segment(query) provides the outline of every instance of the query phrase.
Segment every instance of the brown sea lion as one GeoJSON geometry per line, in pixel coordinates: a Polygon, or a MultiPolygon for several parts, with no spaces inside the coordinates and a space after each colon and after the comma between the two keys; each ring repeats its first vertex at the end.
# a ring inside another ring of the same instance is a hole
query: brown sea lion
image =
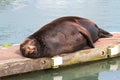
{"type": "Polygon", "coordinates": [[[70,17],[65,17],[59,18],[51,22],[44,26],[40,29],[31,35],[27,37],[27,38],[20,46],[20,50],[23,56],[31,58],[48,57],[50,57],[64,53],[70,53],[79,50],[83,49],[87,46],[94,48],[94,44],[93,43],[97,40],[102,37],[109,37],[113,35],[110,33],[100,28],[93,22],[87,19],[73,16],[68,16],[70,17]]]}

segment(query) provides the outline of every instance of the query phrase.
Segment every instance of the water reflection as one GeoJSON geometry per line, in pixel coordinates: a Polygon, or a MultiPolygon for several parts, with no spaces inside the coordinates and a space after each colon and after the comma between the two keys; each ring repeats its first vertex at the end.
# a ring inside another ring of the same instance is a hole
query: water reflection
{"type": "Polygon", "coordinates": [[[112,59],[103,61],[94,62],[82,64],[74,65],[75,66],[71,66],[67,67],[69,66],[63,68],[52,70],[37,71],[35,72],[23,74],[12,76],[7,77],[3,78],[0,79],[3,80],[15,80],[17,79],[22,80],[26,79],[24,80],[116,80],[120,79],[120,70],[119,72],[120,68],[120,58],[116,58],[112,59]]]}
{"type": "Polygon", "coordinates": [[[48,0],[40,1],[42,0],[37,0],[36,2],[37,4],[37,8],[38,8],[42,9],[40,8],[46,9],[47,7],[47,9],[51,8],[55,9],[53,8],[59,8],[62,7],[60,8],[67,6],[67,3],[70,1],[64,0],[59,0],[61,1],[55,0],[48,0]],[[43,5],[44,4],[46,5],[43,5]]]}
{"type": "Polygon", "coordinates": [[[11,9],[11,10],[15,10],[25,7],[23,6],[27,6],[27,2],[24,0],[0,0],[0,12],[11,9]]]}
{"type": "Polygon", "coordinates": [[[57,18],[63,16],[77,16],[84,17],[90,19],[99,25],[99,26],[108,31],[114,32],[116,31],[120,31],[120,15],[119,17],[120,10],[119,12],[120,5],[119,7],[120,2],[119,0],[115,0],[111,1],[107,0],[90,0],[92,1],[84,0],[68,0],[70,1],[64,0],[25,0],[0,0],[0,44],[5,43],[17,44],[23,41],[23,39],[34,32],[40,28],[44,25],[57,18]],[[7,35],[10,34],[9,36],[5,37],[2,36],[7,35]]]}

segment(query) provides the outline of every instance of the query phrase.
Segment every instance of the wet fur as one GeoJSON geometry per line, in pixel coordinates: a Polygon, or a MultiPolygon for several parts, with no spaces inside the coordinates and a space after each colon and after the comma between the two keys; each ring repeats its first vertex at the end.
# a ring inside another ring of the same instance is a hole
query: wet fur
{"type": "Polygon", "coordinates": [[[59,18],[51,22],[44,26],[33,34],[28,37],[26,43],[26,39],[23,43],[21,43],[20,47],[21,53],[22,51],[23,56],[32,58],[45,57],[49,57],[57,55],[64,53],[70,53],[79,50],[83,49],[87,46],[94,48],[94,44],[93,43],[97,40],[102,37],[108,37],[113,36],[110,33],[100,28],[94,23],[91,21],[87,19],[78,17],[70,16],[69,17],[65,17],[59,18]],[[25,49],[27,48],[22,48],[28,45],[28,42],[30,42],[32,39],[34,42],[34,44],[30,43],[29,44],[30,45],[32,45],[36,47],[37,52],[30,54],[25,53],[25,49]]]}

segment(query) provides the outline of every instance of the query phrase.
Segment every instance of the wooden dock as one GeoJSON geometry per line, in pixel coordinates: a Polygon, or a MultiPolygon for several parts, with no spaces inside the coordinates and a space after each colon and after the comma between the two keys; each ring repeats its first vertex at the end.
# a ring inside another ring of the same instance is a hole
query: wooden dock
{"type": "Polygon", "coordinates": [[[73,65],[74,64],[86,62],[99,60],[104,59],[113,58],[111,57],[116,57],[120,56],[120,33],[113,33],[113,37],[109,38],[102,38],[98,40],[95,44],[95,48],[82,50],[69,54],[65,54],[61,55],[51,58],[45,58],[33,59],[22,57],[22,55],[20,53],[19,49],[19,45],[15,45],[10,47],[1,47],[0,50],[0,77],[11,75],[22,73],[34,71],[39,70],[47,69],[52,68],[56,68],[69,65],[73,65]]]}

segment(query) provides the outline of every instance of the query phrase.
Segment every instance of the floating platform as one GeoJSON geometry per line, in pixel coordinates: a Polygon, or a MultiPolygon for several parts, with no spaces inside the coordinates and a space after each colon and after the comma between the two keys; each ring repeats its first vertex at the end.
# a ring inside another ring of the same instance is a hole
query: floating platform
{"type": "Polygon", "coordinates": [[[107,38],[101,38],[97,41],[94,43],[95,47],[95,48],[88,49],[82,50],[72,53],[68,54],[64,54],[50,58],[49,57],[45,58],[34,59],[26,58],[22,56],[19,50],[19,45],[16,45],[8,47],[1,47],[0,50],[0,77],[12,75],[17,74],[29,72],[34,71],[48,69],[53,68],[57,68],[59,67],[71,65],[81,63],[93,61],[97,61],[99,60],[111,58],[120,56],[120,33],[112,33],[113,35],[113,37],[107,38]]]}

